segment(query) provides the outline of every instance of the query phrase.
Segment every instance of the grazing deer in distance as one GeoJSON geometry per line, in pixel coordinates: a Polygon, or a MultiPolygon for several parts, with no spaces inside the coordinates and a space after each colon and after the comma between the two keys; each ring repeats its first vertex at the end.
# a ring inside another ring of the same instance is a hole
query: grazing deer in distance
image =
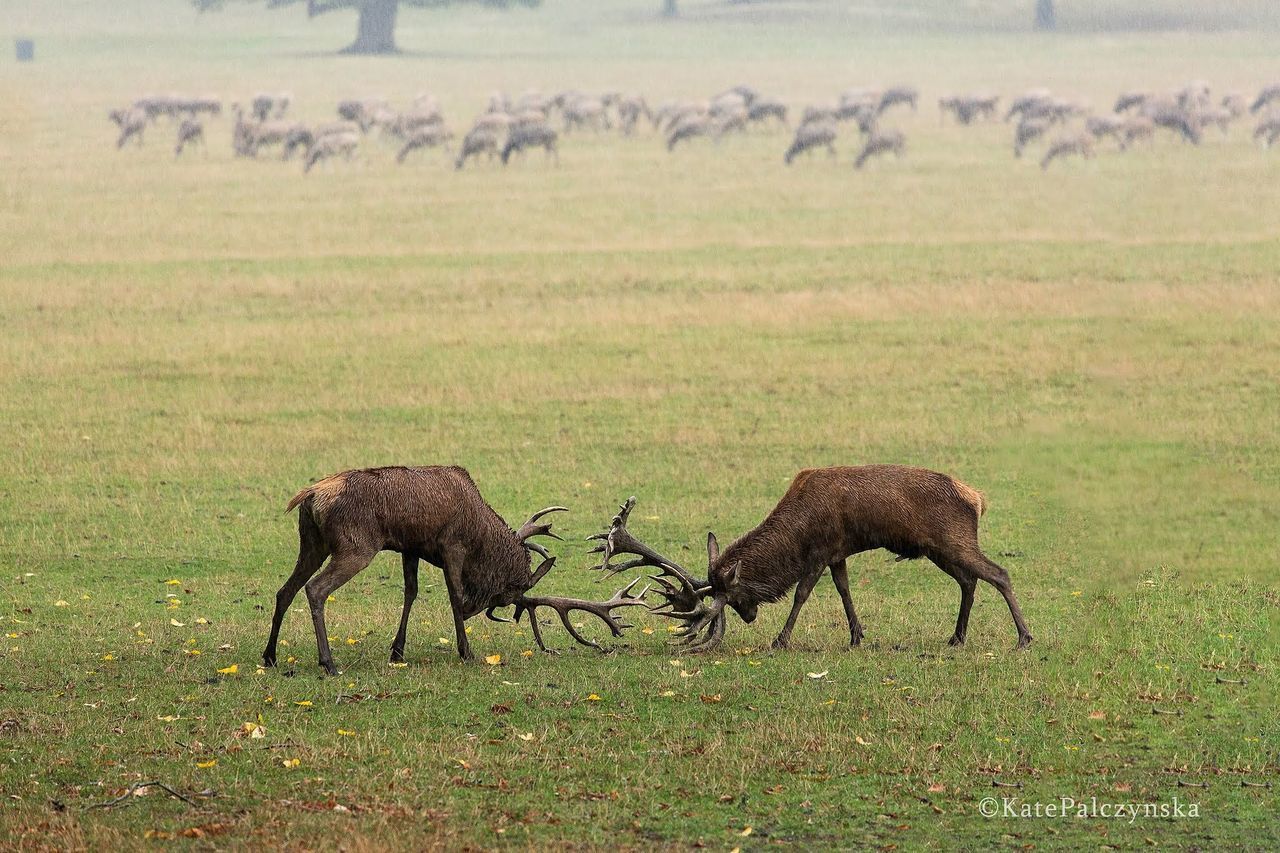
{"type": "Polygon", "coordinates": [[[601,619],[615,637],[627,626],[612,611],[624,607],[642,605],[645,591],[633,596],[634,582],[620,590],[607,602],[593,602],[570,598],[529,596],[528,592],[552,569],[556,561],[533,537],[556,537],[549,523],[537,523],[545,515],[567,509],[556,505],[539,511],[517,530],[512,530],[485,501],[467,471],[459,466],[391,467],[343,471],[320,480],[296,493],[285,511],[299,508],[299,555],[293,572],[277,593],[270,635],[263,656],[264,666],[275,666],[280,625],[297,592],[305,585],[317,641],[319,664],[330,675],[338,674],[330,651],[324,613],[327,597],[365,568],[383,549],[402,553],[404,600],[399,628],[391,647],[391,661],[403,661],[409,614],[417,594],[419,560],[442,568],[453,616],[458,654],[465,661],[473,658],[463,622],[481,612],[494,621],[516,621],[528,610],[534,641],[545,651],[536,614],[537,607],[552,608],[576,642],[600,648],[577,631],[569,619],[570,610],[584,611],[601,619]],[[494,610],[515,604],[513,620],[497,616],[494,610]],[[530,572],[530,552],[538,553],[544,561],[530,572]]]}
{"type": "Polygon", "coordinates": [[[656,612],[683,622],[682,640],[695,652],[707,652],[719,646],[725,630],[725,607],[733,608],[746,623],[755,621],[759,604],[778,601],[794,587],[794,604],[773,648],[787,648],[799,612],[819,579],[828,569],[840,595],[849,626],[851,646],[859,645],[864,635],[849,590],[846,557],[882,547],[904,560],[926,557],[956,581],[961,591],[960,609],[950,645],[964,644],[977,581],[985,581],[1000,591],[1009,608],[1018,633],[1017,649],[1024,648],[1032,641],[1006,571],[983,553],[978,543],[978,522],[987,505],[979,491],[945,474],[899,464],[807,469],[796,475],[787,492],[762,523],[721,551],[714,534],[708,534],[708,579],[701,580],[632,537],[625,526],[635,498],[625,503],[609,531],[592,538],[604,540],[594,550],[605,555],[598,569],[614,573],[644,566],[659,569],[657,592],[667,600],[656,612]],[[614,554],[634,554],[637,558],[615,566],[608,563],[614,554]]]}

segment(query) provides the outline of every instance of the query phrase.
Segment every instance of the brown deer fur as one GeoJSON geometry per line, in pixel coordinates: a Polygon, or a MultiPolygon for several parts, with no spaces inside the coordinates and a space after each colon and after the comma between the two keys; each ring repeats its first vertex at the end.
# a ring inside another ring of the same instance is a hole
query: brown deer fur
{"type": "Polygon", "coordinates": [[[317,639],[320,666],[335,675],[324,618],[325,602],[332,593],[365,568],[381,550],[401,552],[405,585],[402,617],[391,651],[391,660],[402,661],[410,610],[417,594],[419,559],[442,568],[452,609],[458,653],[464,659],[473,659],[463,621],[487,609],[512,604],[533,584],[529,553],[515,531],[485,502],[467,471],[459,467],[426,467],[393,467],[342,471],[303,489],[289,502],[286,511],[299,508],[299,554],[294,571],[277,593],[270,637],[263,656],[266,666],[274,665],[281,621],[299,589],[305,585],[317,639]]]}
{"type": "Polygon", "coordinates": [[[793,609],[773,646],[787,646],[799,612],[821,575],[829,568],[843,603],[853,646],[859,644],[864,634],[851,601],[845,560],[850,555],[883,547],[903,559],[928,558],[959,583],[962,600],[951,645],[963,644],[978,579],[997,587],[1008,605],[1018,632],[1019,649],[1032,642],[1006,571],[983,554],[978,542],[978,521],[986,506],[980,493],[950,476],[924,469],[895,465],[807,469],[799,473],[782,499],[762,523],[720,552],[713,534],[708,539],[711,595],[736,610],[747,623],[754,621],[759,603],[777,601],[795,587],[793,609]]]}

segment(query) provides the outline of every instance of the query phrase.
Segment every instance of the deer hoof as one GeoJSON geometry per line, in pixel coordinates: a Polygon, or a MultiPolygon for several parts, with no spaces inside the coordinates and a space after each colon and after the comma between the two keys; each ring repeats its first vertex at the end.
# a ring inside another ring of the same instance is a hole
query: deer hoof
{"type": "Polygon", "coordinates": [[[1015,651],[1027,648],[1031,643],[1034,638],[1030,634],[1020,637],[1015,647],[1015,651]]]}
{"type": "Polygon", "coordinates": [[[958,646],[962,646],[965,642],[965,638],[961,636],[957,635],[953,635],[948,641],[948,645],[953,647],[958,646]]]}
{"type": "Polygon", "coordinates": [[[789,648],[789,638],[781,637],[781,636],[772,641],[771,648],[775,650],[784,650],[789,648]]]}
{"type": "Polygon", "coordinates": [[[327,675],[335,678],[339,673],[336,667],[333,663],[323,663],[319,664],[323,667],[327,675]]]}

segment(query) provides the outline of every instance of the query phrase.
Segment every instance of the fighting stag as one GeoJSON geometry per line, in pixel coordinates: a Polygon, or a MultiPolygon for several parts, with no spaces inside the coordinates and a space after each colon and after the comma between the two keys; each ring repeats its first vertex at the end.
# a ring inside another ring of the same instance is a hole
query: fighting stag
{"type": "Polygon", "coordinates": [[[817,582],[828,569],[840,595],[849,626],[851,646],[859,645],[864,634],[850,595],[846,559],[853,554],[884,548],[903,560],[926,557],[957,582],[962,595],[952,645],[963,645],[978,580],[994,585],[1006,602],[1018,632],[1017,648],[1024,648],[1032,641],[1006,571],[983,553],[978,543],[978,522],[987,505],[980,492],[946,474],[894,464],[803,470],[796,476],[787,492],[763,522],[721,551],[713,533],[707,536],[709,579],[696,579],[677,564],[633,539],[625,527],[633,500],[627,503],[597,549],[606,555],[599,568],[614,572],[642,566],[660,568],[658,593],[668,601],[654,612],[684,622],[681,640],[695,653],[717,648],[725,632],[726,606],[748,623],[755,621],[759,604],[778,601],[794,587],[794,606],[773,647],[786,648],[800,611],[817,582]],[[637,559],[610,567],[609,558],[616,553],[633,553],[637,559]]]}
{"type": "Polygon", "coordinates": [[[345,471],[323,479],[301,490],[288,504],[286,512],[299,507],[299,554],[295,569],[277,593],[270,635],[263,657],[264,666],[275,666],[280,625],[297,592],[305,586],[317,640],[319,664],[330,675],[338,674],[330,651],[324,613],[328,596],[363,570],[381,550],[401,552],[404,578],[404,601],[399,628],[391,647],[391,661],[403,661],[409,613],[417,595],[419,560],[442,568],[452,610],[458,654],[464,661],[474,658],[463,622],[482,612],[493,621],[513,621],[496,615],[496,608],[515,605],[515,621],[527,611],[537,645],[546,652],[536,618],[539,606],[555,611],[575,641],[599,649],[598,645],[580,634],[568,619],[575,609],[601,618],[615,637],[627,626],[612,611],[623,607],[643,606],[645,591],[633,595],[634,582],[604,602],[529,595],[530,590],[554,568],[555,560],[534,537],[560,538],[540,518],[567,509],[556,505],[539,511],[515,531],[486,503],[466,469],[454,466],[376,468],[345,471]],[[543,557],[536,570],[530,572],[530,553],[543,557]]]}

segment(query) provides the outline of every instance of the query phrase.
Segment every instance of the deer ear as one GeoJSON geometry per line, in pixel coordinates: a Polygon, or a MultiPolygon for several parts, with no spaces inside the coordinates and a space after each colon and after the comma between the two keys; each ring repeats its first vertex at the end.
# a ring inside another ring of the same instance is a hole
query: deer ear
{"type": "Polygon", "coordinates": [[[708,562],[709,568],[715,564],[719,557],[720,552],[718,542],[713,532],[708,532],[707,540],[708,562]]]}

